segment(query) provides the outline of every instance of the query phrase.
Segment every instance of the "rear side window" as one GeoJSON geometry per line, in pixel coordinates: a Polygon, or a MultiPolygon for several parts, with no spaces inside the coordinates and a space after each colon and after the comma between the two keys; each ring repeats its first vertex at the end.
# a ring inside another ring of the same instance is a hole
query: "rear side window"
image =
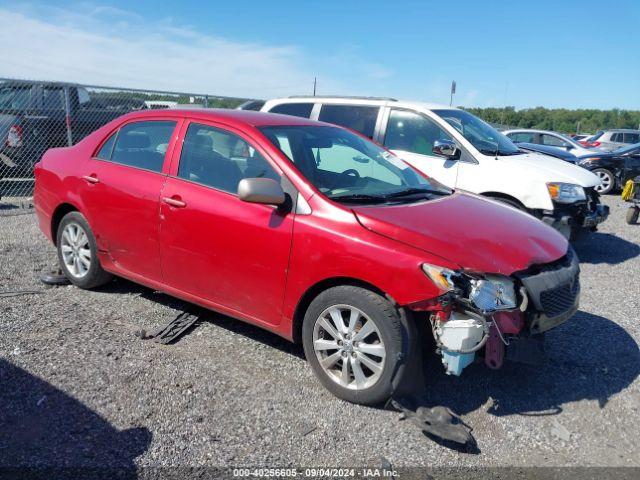
{"type": "Polygon", "coordinates": [[[276,113],[300,117],[305,118],[309,118],[314,104],[312,103],[289,103],[287,104],[283,104],[277,105],[270,110],[271,113],[276,113]]]}
{"type": "Polygon", "coordinates": [[[625,133],[624,136],[624,143],[634,144],[640,142],[640,134],[634,133],[625,133]]]}
{"type": "Polygon", "coordinates": [[[355,130],[370,138],[373,138],[375,126],[380,107],[342,105],[323,105],[320,113],[319,120],[325,122],[334,124],[355,130]]]}
{"type": "Polygon", "coordinates": [[[280,181],[280,177],[261,154],[241,137],[221,129],[194,123],[189,126],[183,145],[180,158],[178,177],[218,189],[236,195],[239,181],[245,178],[269,178],[280,181]]]}
{"type": "Polygon", "coordinates": [[[391,150],[400,150],[425,155],[433,156],[432,150],[435,141],[440,140],[446,140],[453,141],[452,137],[434,122],[430,119],[423,115],[408,111],[400,110],[392,110],[390,114],[388,125],[386,131],[384,145],[391,150]]]}
{"type": "Polygon", "coordinates": [[[611,142],[622,142],[623,137],[621,133],[612,133],[610,139],[611,142]]]}
{"type": "Polygon", "coordinates": [[[111,162],[161,173],[167,148],[176,123],[172,121],[147,121],[127,124],[119,130],[111,156],[111,162]]]}
{"type": "Polygon", "coordinates": [[[95,156],[95,158],[106,160],[110,160],[114,145],[117,134],[117,133],[112,134],[108,139],[102,146],[95,156]]]}

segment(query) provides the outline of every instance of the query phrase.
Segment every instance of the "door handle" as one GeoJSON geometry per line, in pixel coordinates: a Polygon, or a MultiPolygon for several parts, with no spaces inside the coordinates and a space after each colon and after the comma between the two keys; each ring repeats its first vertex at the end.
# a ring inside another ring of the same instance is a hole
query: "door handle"
{"type": "Polygon", "coordinates": [[[81,177],[86,181],[91,184],[94,184],[99,183],[99,180],[95,174],[90,174],[92,175],[85,175],[81,177]]]}
{"type": "Polygon", "coordinates": [[[169,205],[176,208],[182,208],[186,207],[186,202],[182,201],[180,197],[178,196],[174,196],[172,197],[164,197],[162,198],[163,202],[164,202],[169,205]]]}

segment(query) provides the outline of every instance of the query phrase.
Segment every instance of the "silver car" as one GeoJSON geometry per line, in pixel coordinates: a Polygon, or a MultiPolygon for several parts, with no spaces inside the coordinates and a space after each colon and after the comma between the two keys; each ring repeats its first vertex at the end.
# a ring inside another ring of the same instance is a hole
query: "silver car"
{"type": "Polygon", "coordinates": [[[583,141],[587,146],[594,147],[607,151],[611,151],[634,144],[640,143],[640,130],[626,129],[612,129],[597,132],[595,135],[583,141]]]}

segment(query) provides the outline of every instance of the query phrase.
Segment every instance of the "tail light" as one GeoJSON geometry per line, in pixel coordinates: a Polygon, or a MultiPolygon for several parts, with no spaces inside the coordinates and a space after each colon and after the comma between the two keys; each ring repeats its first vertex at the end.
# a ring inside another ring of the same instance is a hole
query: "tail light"
{"type": "Polygon", "coordinates": [[[600,143],[602,142],[596,141],[592,142],[586,142],[583,144],[587,147],[598,147],[602,144],[600,143]]]}
{"type": "Polygon", "coordinates": [[[9,130],[7,136],[5,144],[9,147],[22,147],[23,143],[23,131],[21,125],[12,125],[9,130]]]}

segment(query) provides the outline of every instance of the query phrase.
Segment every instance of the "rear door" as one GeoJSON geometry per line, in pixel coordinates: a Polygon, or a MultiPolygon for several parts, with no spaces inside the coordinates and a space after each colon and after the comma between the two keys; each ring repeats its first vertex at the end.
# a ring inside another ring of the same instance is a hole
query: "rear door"
{"type": "Polygon", "coordinates": [[[159,246],[159,196],[168,168],[167,154],[175,142],[177,121],[164,119],[150,120],[145,119],[128,122],[110,136],[83,166],[84,190],[80,193],[84,202],[89,223],[96,236],[98,245],[118,267],[132,274],[155,281],[161,281],[159,246]]]}
{"type": "Polygon", "coordinates": [[[194,121],[183,127],[183,140],[181,151],[176,150],[169,177],[162,191],[160,240],[164,281],[167,285],[200,298],[212,307],[257,323],[279,324],[292,235],[294,214],[272,206],[243,202],[237,197],[238,182],[244,178],[271,178],[285,182],[277,168],[267,160],[264,151],[242,132],[210,122],[194,121]]]}
{"type": "Polygon", "coordinates": [[[367,105],[323,104],[319,113],[318,120],[337,125],[356,131],[366,136],[372,140],[376,132],[376,128],[381,110],[380,106],[367,105]]]}

